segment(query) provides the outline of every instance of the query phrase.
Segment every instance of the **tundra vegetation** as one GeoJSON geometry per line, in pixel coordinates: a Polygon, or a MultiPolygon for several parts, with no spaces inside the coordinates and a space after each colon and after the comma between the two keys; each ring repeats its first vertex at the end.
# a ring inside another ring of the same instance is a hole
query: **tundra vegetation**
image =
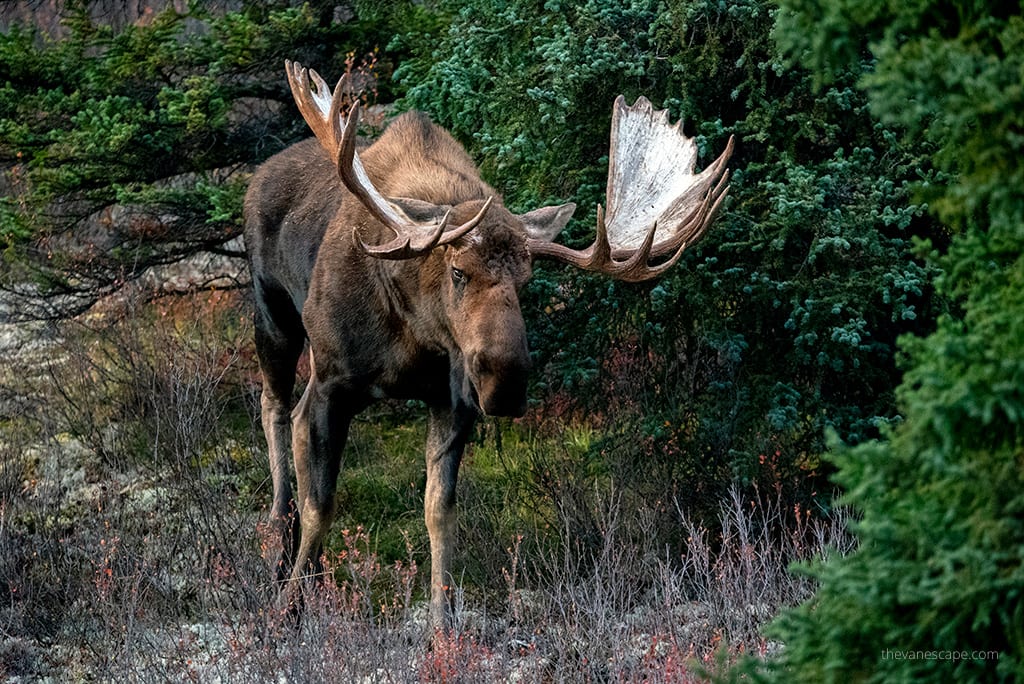
{"type": "Polygon", "coordinates": [[[0,215],[2,351],[0,370],[0,672],[13,679],[475,681],[691,681],[737,663],[749,677],[803,680],[1021,679],[1021,320],[1021,19],[1019,10],[959,4],[841,11],[830,3],[682,0],[571,3],[483,0],[296,4],[243,2],[180,4],[114,30],[92,11],[102,3],[67,2],[59,38],[15,25],[0,35],[0,215]],[[426,112],[458,139],[514,212],[573,200],[580,208],[562,241],[588,245],[606,177],[610,101],[644,95],[695,135],[705,165],[735,135],[730,196],[712,231],[656,283],[630,285],[539,262],[521,299],[534,369],[525,417],[482,422],[468,444],[462,473],[454,632],[426,648],[429,555],[422,518],[424,410],[416,404],[385,404],[353,422],[336,523],[324,546],[329,578],[311,598],[298,631],[274,605],[270,477],[259,417],[251,306],[235,244],[248,171],[307,134],[282,74],[284,59],[368,75],[366,100],[426,112]],[[889,654],[985,652],[993,657],[957,659],[885,657],[889,654]],[[803,575],[785,572],[792,560],[808,561],[803,575]],[[852,506],[857,551],[844,527],[852,506]],[[780,608],[806,601],[769,628],[780,608]]]}

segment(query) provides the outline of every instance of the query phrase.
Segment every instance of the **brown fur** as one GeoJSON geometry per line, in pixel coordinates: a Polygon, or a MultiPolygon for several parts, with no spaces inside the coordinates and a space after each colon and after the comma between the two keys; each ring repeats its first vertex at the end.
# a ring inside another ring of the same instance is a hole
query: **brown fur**
{"type": "MultiPolygon", "coordinates": [[[[245,200],[245,234],[255,290],[256,347],[263,376],[262,414],[275,490],[271,518],[280,529],[282,549],[277,578],[289,582],[291,600],[304,572],[317,569],[321,546],[334,514],[335,488],[351,418],[380,396],[424,400],[429,410],[426,461],[425,517],[431,544],[431,614],[436,626],[444,626],[448,610],[456,480],[463,449],[478,414],[520,415],[525,409],[529,357],[518,292],[531,275],[528,235],[556,235],[571,214],[571,207],[545,208],[520,217],[509,212],[497,198],[478,227],[452,244],[408,260],[388,261],[369,256],[353,241],[353,228],[367,245],[388,242],[393,236],[341,185],[334,162],[313,139],[292,146],[266,162],[255,174],[245,200]],[[311,378],[299,403],[291,406],[296,364],[307,339],[311,353],[311,378]],[[293,456],[297,490],[293,498],[288,462],[289,445],[293,456]]],[[[411,113],[398,118],[360,157],[371,180],[383,195],[452,207],[452,226],[468,222],[494,193],[456,140],[421,114],[411,113]]]]}

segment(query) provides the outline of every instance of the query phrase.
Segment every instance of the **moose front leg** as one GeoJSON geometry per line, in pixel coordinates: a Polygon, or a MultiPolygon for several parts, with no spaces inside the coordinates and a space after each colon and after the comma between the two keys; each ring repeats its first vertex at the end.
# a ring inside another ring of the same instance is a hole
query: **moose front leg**
{"type": "Polygon", "coordinates": [[[425,495],[425,520],[431,547],[431,591],[430,614],[433,627],[439,630],[451,628],[451,601],[453,580],[450,569],[457,523],[455,506],[458,470],[464,449],[476,417],[475,410],[461,404],[454,407],[432,407],[429,415],[426,454],[427,477],[425,495]]]}

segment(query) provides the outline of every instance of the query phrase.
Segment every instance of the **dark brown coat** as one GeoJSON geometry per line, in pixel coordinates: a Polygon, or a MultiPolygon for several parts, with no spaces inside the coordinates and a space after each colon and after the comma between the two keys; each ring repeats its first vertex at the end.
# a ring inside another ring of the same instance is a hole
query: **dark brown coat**
{"type": "Polygon", "coordinates": [[[316,135],[272,157],[255,173],[245,200],[245,236],[254,283],[256,348],[263,377],[262,412],[275,491],[271,515],[283,539],[277,579],[288,584],[287,597],[295,603],[304,573],[317,570],[321,546],[334,514],[334,494],[351,418],[381,397],[422,399],[429,411],[426,458],[425,518],[431,544],[431,614],[436,627],[446,625],[451,584],[450,563],[455,526],[455,492],[459,461],[478,415],[515,416],[525,411],[529,356],[518,292],[530,278],[532,258],[550,258],[629,281],[652,279],[674,264],[712,221],[728,189],[725,165],[733,145],[703,173],[693,174],[697,147],[643,98],[630,108],[619,98],[613,110],[607,221],[599,207],[597,238],[590,248],[578,252],[552,242],[571,217],[575,205],[548,206],[519,216],[508,211],[458,143],[421,113],[402,114],[365,152],[354,151],[359,105],[343,121],[339,88],[332,94],[317,73],[287,62],[286,69],[297,104],[316,135]],[[312,376],[300,401],[293,407],[296,364],[308,340],[312,376]],[[297,490],[293,496],[288,453],[293,457],[297,490]]]}

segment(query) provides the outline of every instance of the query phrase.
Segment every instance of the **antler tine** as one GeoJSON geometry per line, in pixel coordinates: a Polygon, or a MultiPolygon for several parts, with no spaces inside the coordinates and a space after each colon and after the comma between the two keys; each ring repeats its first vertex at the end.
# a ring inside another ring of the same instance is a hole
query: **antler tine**
{"type": "Polygon", "coordinates": [[[489,196],[480,210],[474,217],[464,224],[452,230],[445,233],[439,244],[443,245],[448,244],[464,236],[480,224],[493,202],[494,196],[489,196]]]}
{"type": "Polygon", "coordinates": [[[321,144],[337,162],[338,173],[345,186],[363,205],[375,219],[397,234],[395,238],[383,245],[367,246],[356,233],[355,241],[368,255],[388,259],[406,259],[425,254],[437,246],[447,244],[461,237],[479,225],[494,199],[489,197],[480,212],[468,222],[448,231],[450,212],[445,214],[440,222],[418,223],[379,192],[366,172],[356,150],[356,140],[360,114],[360,101],[353,102],[346,118],[342,121],[341,111],[344,100],[341,93],[344,77],[340,80],[332,93],[322,77],[314,70],[305,68],[297,62],[285,61],[285,67],[290,88],[299,110],[321,144]]]}
{"type": "Polygon", "coordinates": [[[590,246],[583,250],[577,250],[545,240],[531,238],[527,240],[532,257],[548,257],[569,263],[585,270],[603,273],[618,279],[633,282],[637,282],[653,277],[651,267],[646,263],[650,257],[656,228],[651,229],[640,248],[630,252],[622,261],[613,257],[612,249],[608,240],[603,208],[598,204],[596,238],[590,246]]]}
{"type": "MultiPolygon", "coordinates": [[[[660,264],[653,266],[649,264],[649,260],[654,257],[654,241],[658,226],[656,222],[648,232],[639,248],[630,252],[625,252],[624,256],[616,257],[612,251],[602,263],[596,264],[595,270],[610,275],[616,279],[628,282],[642,282],[659,276],[675,264],[680,258],[688,245],[685,241],[677,246],[671,258],[660,264]]],[[[659,245],[663,250],[669,242],[663,242],[659,245]]]]}
{"type": "Polygon", "coordinates": [[[609,253],[607,264],[610,268],[607,272],[613,274],[616,278],[630,282],[640,282],[656,275],[648,265],[658,223],[655,223],[645,237],[644,241],[638,249],[624,261],[620,262],[614,261],[609,253]]]}
{"type": "Polygon", "coordinates": [[[301,114],[323,147],[333,156],[337,153],[341,135],[340,114],[343,98],[339,97],[344,77],[338,82],[332,94],[323,78],[314,70],[305,68],[299,63],[286,60],[285,65],[289,86],[301,114]],[[312,82],[315,92],[310,86],[312,82]]]}
{"type": "MultiPolygon", "coordinates": [[[[729,173],[727,169],[717,184],[679,225],[670,238],[654,245],[649,256],[654,259],[677,253],[698,241],[713,223],[729,190],[729,173]]],[[[614,260],[624,260],[634,253],[634,249],[613,249],[611,255],[614,260]]],[[[655,231],[660,227],[656,222],[650,231],[655,231]]]]}
{"type": "Polygon", "coordinates": [[[728,192],[728,172],[719,181],[684,221],[686,225],[680,228],[670,239],[654,245],[654,240],[659,227],[656,221],[648,231],[641,245],[634,249],[612,249],[609,244],[604,209],[598,205],[596,237],[592,245],[584,250],[576,250],[548,241],[530,238],[528,242],[531,253],[534,257],[546,257],[566,262],[585,270],[601,273],[626,282],[641,282],[658,277],[678,262],[688,247],[700,239],[715,218],[728,192]],[[649,260],[661,257],[671,253],[670,258],[656,265],[651,265],[649,260]]]}
{"type": "Polygon", "coordinates": [[[700,174],[694,173],[697,151],[695,142],[683,134],[680,121],[670,126],[667,110],[655,111],[648,100],[642,97],[631,107],[627,107],[621,95],[614,104],[610,146],[607,209],[598,208],[597,233],[594,243],[581,252],[538,239],[531,239],[528,246],[534,256],[556,259],[622,280],[636,282],[658,277],[679,260],[686,249],[700,239],[716,218],[729,189],[727,163],[733,152],[735,141],[731,136],[723,153],[700,174]]]}
{"type": "Polygon", "coordinates": [[[433,234],[429,236],[425,244],[417,246],[411,244],[412,240],[409,236],[401,234],[389,242],[382,245],[375,246],[367,245],[360,236],[358,226],[353,228],[353,235],[354,239],[364,253],[379,258],[390,260],[401,260],[413,258],[426,253],[437,246],[447,224],[450,214],[450,209],[441,220],[433,234]]]}
{"type": "Polygon", "coordinates": [[[598,203],[597,212],[597,228],[595,241],[590,251],[590,263],[596,265],[606,262],[610,259],[611,251],[611,246],[608,238],[604,208],[598,203]]]}
{"type": "Polygon", "coordinates": [[[481,222],[492,203],[494,197],[489,197],[479,212],[467,222],[449,231],[445,230],[448,224],[451,213],[450,208],[446,213],[434,231],[419,244],[413,244],[413,238],[405,233],[398,233],[395,238],[384,244],[375,246],[367,245],[360,236],[358,227],[353,229],[354,239],[364,253],[378,258],[390,260],[402,260],[424,255],[428,253],[435,247],[452,243],[471,231],[481,222]]]}

